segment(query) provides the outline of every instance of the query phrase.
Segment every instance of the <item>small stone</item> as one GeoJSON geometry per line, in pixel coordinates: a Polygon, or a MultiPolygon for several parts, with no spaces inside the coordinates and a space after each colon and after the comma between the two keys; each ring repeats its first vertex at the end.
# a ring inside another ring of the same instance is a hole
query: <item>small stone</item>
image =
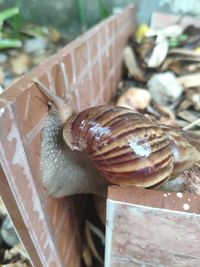
{"type": "Polygon", "coordinates": [[[28,71],[31,64],[31,60],[29,56],[26,54],[21,54],[16,57],[11,59],[11,65],[13,73],[17,75],[22,75],[26,73],[28,71]]]}
{"type": "Polygon", "coordinates": [[[4,64],[8,59],[8,56],[4,53],[0,53],[0,64],[4,64]]]}
{"type": "Polygon", "coordinates": [[[191,101],[193,105],[195,110],[198,111],[200,111],[200,93],[195,93],[197,94],[194,93],[190,98],[191,101]]]}
{"type": "Polygon", "coordinates": [[[32,57],[32,61],[34,66],[38,65],[45,60],[48,56],[46,53],[38,53],[40,54],[36,54],[32,57]]]}
{"type": "Polygon", "coordinates": [[[6,88],[10,86],[14,81],[15,80],[15,76],[12,72],[8,71],[6,71],[5,76],[4,88],[6,88]]]}
{"type": "Polygon", "coordinates": [[[178,82],[175,75],[171,72],[165,72],[167,73],[162,73],[153,75],[150,80],[149,80],[147,85],[151,94],[153,100],[159,104],[163,105],[167,105],[173,103],[180,97],[183,91],[183,88],[178,82]]]}
{"type": "Polygon", "coordinates": [[[12,247],[20,242],[18,236],[16,232],[13,224],[9,216],[7,215],[4,221],[3,222],[1,229],[1,235],[3,239],[6,244],[12,247]]]}
{"type": "Polygon", "coordinates": [[[55,43],[59,42],[61,38],[61,34],[60,33],[57,29],[53,28],[49,28],[49,38],[51,42],[55,43]]]}
{"type": "Polygon", "coordinates": [[[133,88],[128,89],[118,100],[117,102],[117,106],[126,107],[126,108],[142,110],[146,109],[149,105],[151,100],[151,96],[149,92],[147,90],[133,87],[133,88]]]}
{"type": "Polygon", "coordinates": [[[31,39],[27,39],[24,44],[24,48],[25,52],[29,54],[30,53],[38,53],[38,52],[46,50],[47,45],[48,43],[46,38],[42,37],[38,37],[31,39]]]}

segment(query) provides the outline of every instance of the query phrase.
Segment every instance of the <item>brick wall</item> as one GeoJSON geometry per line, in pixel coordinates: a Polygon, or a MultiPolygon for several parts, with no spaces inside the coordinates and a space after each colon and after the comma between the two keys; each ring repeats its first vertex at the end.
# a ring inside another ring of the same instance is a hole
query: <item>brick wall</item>
{"type": "Polygon", "coordinates": [[[55,199],[48,197],[42,185],[39,168],[41,133],[47,114],[47,108],[44,97],[32,82],[32,78],[36,77],[53,90],[59,95],[65,95],[62,74],[59,67],[59,63],[63,62],[67,73],[73,98],[73,104],[78,112],[87,107],[108,102],[114,93],[117,83],[120,79],[122,63],[122,50],[134,29],[135,21],[135,8],[131,5],[118,15],[113,16],[99,24],[51,57],[24,77],[17,81],[2,94],[0,100],[0,158],[2,168],[0,174],[0,193],[21,238],[30,256],[34,266],[38,267],[43,266],[56,267],[67,266],[80,267],[80,250],[79,221],[75,206],[75,197],[69,197],[55,199]]]}

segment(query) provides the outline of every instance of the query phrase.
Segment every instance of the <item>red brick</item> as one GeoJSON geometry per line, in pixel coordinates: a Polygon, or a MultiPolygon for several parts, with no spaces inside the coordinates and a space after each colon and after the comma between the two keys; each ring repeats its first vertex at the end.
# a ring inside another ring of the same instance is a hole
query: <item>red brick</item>
{"type": "MultiPolygon", "coordinates": [[[[32,173],[33,171],[34,175],[39,182],[40,183],[41,183],[41,179],[40,164],[40,151],[41,145],[42,133],[40,132],[35,136],[34,135],[33,140],[29,141],[31,140],[27,140],[26,147],[27,152],[31,168],[32,168],[32,173]]],[[[29,138],[31,139],[31,137],[29,138]]]]}
{"type": "Polygon", "coordinates": [[[72,54],[70,53],[71,54],[66,54],[68,55],[64,56],[63,61],[65,65],[65,67],[67,74],[69,84],[71,87],[75,79],[74,66],[73,68],[72,58],[72,54]]]}
{"type": "Polygon", "coordinates": [[[60,198],[58,199],[46,196],[44,200],[44,205],[47,212],[52,229],[54,234],[57,235],[61,226],[61,225],[66,218],[68,215],[69,217],[69,212],[70,200],[66,197],[60,198]]]}
{"type": "Polygon", "coordinates": [[[79,256],[81,253],[80,241],[80,237],[79,237],[78,233],[77,233],[72,241],[70,245],[70,250],[69,250],[64,262],[65,262],[66,266],[73,267],[80,267],[80,260],[79,256]]]}
{"type": "Polygon", "coordinates": [[[102,86],[101,83],[101,79],[100,68],[99,63],[96,63],[93,68],[92,80],[92,84],[93,94],[95,99],[99,97],[100,96],[102,87],[100,86],[102,86]]]}
{"type": "Polygon", "coordinates": [[[105,86],[103,92],[103,104],[108,104],[110,102],[112,94],[110,80],[108,80],[105,84],[105,86]]]}
{"type": "Polygon", "coordinates": [[[80,77],[80,76],[83,72],[85,70],[88,68],[89,60],[87,46],[86,41],[83,40],[80,44],[80,45],[76,47],[75,52],[74,50],[75,62],[76,72],[77,78],[80,77]]]}
{"type": "Polygon", "coordinates": [[[94,32],[90,38],[88,40],[88,46],[90,57],[91,62],[94,62],[97,57],[98,57],[99,51],[99,45],[98,32],[94,32]]]}
{"type": "Polygon", "coordinates": [[[23,244],[25,247],[28,254],[31,259],[33,264],[38,267],[42,267],[44,266],[41,261],[41,260],[38,255],[36,248],[33,243],[30,236],[29,231],[25,224],[15,199],[12,193],[11,188],[8,183],[7,179],[4,172],[3,171],[1,167],[0,170],[0,182],[1,180],[0,193],[1,197],[4,201],[4,203],[6,206],[6,208],[11,216],[12,216],[12,221],[14,224],[18,234],[23,242],[23,244]]]}
{"type": "Polygon", "coordinates": [[[13,109],[16,115],[16,118],[19,129],[20,128],[21,132],[23,135],[27,135],[35,126],[38,122],[39,120],[43,118],[47,110],[47,105],[44,105],[44,102],[46,102],[46,99],[45,99],[43,94],[37,89],[36,85],[32,84],[29,89],[29,90],[24,91],[16,100],[16,101],[13,105],[13,109]]]}
{"type": "Polygon", "coordinates": [[[62,226],[60,227],[60,231],[57,235],[56,238],[56,242],[58,250],[62,260],[64,261],[66,257],[66,256],[69,252],[70,248],[70,245],[76,234],[78,230],[77,228],[76,217],[75,212],[72,205],[70,204],[69,206],[68,213],[65,220],[63,222],[62,226]]]}
{"type": "MultiPolygon", "coordinates": [[[[25,222],[26,226],[32,234],[37,234],[37,249],[43,248],[43,253],[47,259],[50,252],[52,248],[51,238],[49,234],[49,230],[47,222],[45,220],[45,216],[43,212],[41,203],[39,198],[37,194],[37,189],[34,182],[31,171],[29,167],[27,159],[18,130],[15,123],[12,120],[12,114],[11,109],[6,109],[2,117],[1,116],[0,124],[4,124],[4,127],[0,127],[1,129],[1,159],[2,157],[1,163],[6,173],[8,182],[12,189],[16,201],[20,208],[21,214],[25,222]]],[[[12,211],[11,214],[12,217],[12,211]]]]}
{"type": "Polygon", "coordinates": [[[107,80],[111,69],[111,63],[109,55],[109,52],[108,52],[104,54],[101,59],[102,69],[102,76],[103,82],[104,84],[107,80]]]}
{"type": "Polygon", "coordinates": [[[115,24],[115,20],[113,19],[111,19],[108,24],[109,30],[109,38],[112,40],[115,36],[115,29],[116,25],[115,24]]]}
{"type": "Polygon", "coordinates": [[[92,106],[93,100],[92,88],[90,80],[90,77],[88,75],[82,79],[79,85],[78,91],[79,89],[79,94],[80,100],[81,110],[85,109],[91,106],[92,106]]]}
{"type": "MultiPolygon", "coordinates": [[[[118,64],[118,66],[116,66],[116,71],[115,69],[116,77],[116,84],[119,84],[117,83],[121,80],[122,72],[122,68],[121,64],[118,64]]],[[[112,88],[112,92],[116,91],[114,90],[116,89],[112,88]]]]}
{"type": "Polygon", "coordinates": [[[115,71],[114,73],[111,74],[110,79],[110,90],[113,96],[114,91],[115,92],[117,84],[116,75],[115,71]]]}
{"type": "Polygon", "coordinates": [[[115,52],[115,46],[113,43],[109,48],[109,53],[110,67],[112,71],[115,66],[115,62],[119,59],[118,58],[115,52]]]}
{"type": "Polygon", "coordinates": [[[101,54],[102,52],[102,50],[106,49],[108,42],[108,34],[106,29],[107,25],[103,24],[101,24],[100,27],[98,34],[99,34],[99,49],[101,54]]]}
{"type": "Polygon", "coordinates": [[[75,88],[75,89],[71,91],[72,105],[74,111],[79,112],[81,110],[80,99],[80,95],[79,90],[75,88]]]}

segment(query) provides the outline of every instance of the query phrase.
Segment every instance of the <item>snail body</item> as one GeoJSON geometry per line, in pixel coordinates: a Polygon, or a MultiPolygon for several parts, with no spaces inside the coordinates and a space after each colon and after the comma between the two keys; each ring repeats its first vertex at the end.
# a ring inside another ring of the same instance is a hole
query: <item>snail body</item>
{"type": "Polygon", "coordinates": [[[147,188],[160,186],[163,182],[175,177],[200,160],[200,153],[183,135],[179,135],[175,129],[159,126],[143,115],[130,109],[108,105],[92,107],[82,111],[78,114],[74,114],[71,108],[70,99],[64,99],[57,96],[38,81],[37,82],[39,88],[48,98],[52,103],[44,133],[42,142],[41,159],[41,167],[44,184],[51,195],[58,196],[90,192],[101,195],[105,193],[108,184],[135,186],[139,186],[147,188]]]}

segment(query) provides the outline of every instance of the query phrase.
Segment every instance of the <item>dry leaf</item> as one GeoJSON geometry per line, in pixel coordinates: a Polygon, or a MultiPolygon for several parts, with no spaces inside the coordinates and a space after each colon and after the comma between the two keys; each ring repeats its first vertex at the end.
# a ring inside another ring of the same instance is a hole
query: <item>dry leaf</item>
{"type": "Polygon", "coordinates": [[[135,87],[133,88],[129,88],[118,100],[116,105],[119,106],[129,108],[135,110],[142,110],[146,109],[149,105],[151,100],[151,96],[149,92],[146,90],[135,87]]]}
{"type": "Polygon", "coordinates": [[[183,119],[188,122],[192,122],[196,120],[197,118],[192,112],[185,110],[186,111],[181,111],[177,113],[177,115],[178,117],[183,119]]]}
{"type": "Polygon", "coordinates": [[[188,130],[196,126],[200,126],[200,118],[196,119],[196,120],[192,122],[188,125],[183,128],[183,130],[188,130]]]}
{"type": "Polygon", "coordinates": [[[133,50],[130,46],[125,47],[125,48],[123,52],[123,57],[125,65],[130,75],[137,80],[144,82],[145,80],[144,75],[141,69],[139,68],[137,60],[135,54],[133,50]]]}
{"type": "Polygon", "coordinates": [[[18,255],[25,260],[28,260],[29,262],[29,258],[22,244],[20,242],[19,244],[15,246],[9,250],[6,250],[5,254],[4,256],[5,260],[10,260],[14,257],[18,255]]]}
{"type": "Polygon", "coordinates": [[[97,250],[95,243],[93,239],[92,234],[93,233],[99,237],[103,244],[105,244],[105,239],[104,235],[101,231],[101,230],[96,227],[91,223],[88,221],[86,221],[85,232],[87,242],[88,246],[90,249],[94,257],[102,264],[103,264],[103,260],[100,255],[98,251],[97,250]]]}
{"type": "Polygon", "coordinates": [[[89,246],[85,244],[83,247],[82,254],[83,259],[86,266],[88,267],[92,267],[93,263],[92,256],[89,246]]]}
{"type": "Polygon", "coordinates": [[[156,39],[155,45],[151,54],[148,58],[145,58],[145,61],[148,67],[151,68],[156,68],[160,66],[162,64],[166,57],[168,52],[169,47],[169,43],[167,39],[162,35],[158,35],[156,39]]]}
{"type": "Polygon", "coordinates": [[[200,111],[200,87],[196,87],[198,88],[190,88],[190,89],[186,91],[186,99],[190,102],[192,107],[197,111],[200,111]]]}
{"type": "Polygon", "coordinates": [[[178,83],[183,86],[185,87],[183,88],[199,87],[200,85],[200,74],[198,73],[194,74],[191,74],[182,76],[178,78],[177,79],[178,83]]]}

